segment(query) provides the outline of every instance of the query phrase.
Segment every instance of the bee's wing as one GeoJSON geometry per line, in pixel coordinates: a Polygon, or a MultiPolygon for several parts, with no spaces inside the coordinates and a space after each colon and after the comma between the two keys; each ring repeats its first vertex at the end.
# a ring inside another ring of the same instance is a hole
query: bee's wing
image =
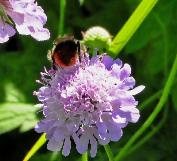
{"type": "Polygon", "coordinates": [[[53,48],[49,50],[48,49],[47,58],[52,64],[53,62],[53,58],[52,58],[54,50],[55,50],[56,46],[55,41],[53,44],[53,48]]]}

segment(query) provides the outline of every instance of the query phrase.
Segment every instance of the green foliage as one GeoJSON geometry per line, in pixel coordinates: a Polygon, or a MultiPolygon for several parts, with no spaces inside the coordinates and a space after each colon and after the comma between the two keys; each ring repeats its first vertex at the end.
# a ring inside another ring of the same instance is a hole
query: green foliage
{"type": "Polygon", "coordinates": [[[22,132],[28,131],[28,130],[33,128],[37,121],[37,117],[36,119],[35,114],[36,113],[38,109],[34,107],[34,106],[30,104],[18,103],[2,103],[4,104],[0,104],[0,134],[2,134],[10,131],[16,128],[20,128],[18,129],[22,132]]]}
{"type": "MultiPolygon", "coordinates": [[[[141,26],[134,35],[126,46],[125,49],[126,53],[131,54],[132,54],[136,51],[143,48],[144,47],[149,43],[152,42],[154,42],[155,39],[161,36],[166,36],[165,34],[167,26],[170,24],[170,20],[174,19],[173,18],[173,11],[175,7],[175,1],[173,0],[168,2],[166,1],[162,2],[164,3],[159,3],[155,9],[150,13],[141,26]],[[168,11],[168,15],[167,13],[168,11]]],[[[129,2],[130,3],[133,1],[129,2]]]]}
{"type": "Polygon", "coordinates": [[[7,101],[5,102],[25,102],[25,99],[23,94],[19,91],[17,87],[15,87],[13,83],[6,83],[5,85],[4,83],[5,98],[3,98],[7,101]]]}
{"type": "Polygon", "coordinates": [[[175,109],[177,113],[177,86],[174,86],[173,90],[172,88],[172,94],[171,92],[172,97],[172,101],[175,109]]]}
{"type": "Polygon", "coordinates": [[[78,0],[81,6],[82,5],[83,5],[85,0],[78,0]]]}
{"type": "Polygon", "coordinates": [[[31,161],[42,161],[40,160],[45,161],[50,161],[48,160],[53,161],[61,161],[61,158],[60,153],[56,152],[54,153],[50,153],[40,154],[32,158],[31,161]]]}

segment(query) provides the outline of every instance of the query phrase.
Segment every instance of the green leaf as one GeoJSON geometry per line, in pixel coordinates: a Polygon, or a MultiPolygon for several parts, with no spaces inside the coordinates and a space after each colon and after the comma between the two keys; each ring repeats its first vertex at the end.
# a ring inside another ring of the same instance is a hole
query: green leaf
{"type": "Polygon", "coordinates": [[[34,127],[37,121],[36,113],[38,109],[38,108],[31,104],[15,103],[2,103],[4,104],[0,104],[0,134],[2,134],[8,132],[17,128],[20,128],[20,131],[23,132],[28,130],[34,127]]]}
{"type": "Polygon", "coordinates": [[[5,97],[5,101],[8,102],[25,102],[25,98],[23,94],[21,93],[17,87],[14,87],[16,86],[12,83],[10,82],[5,84],[4,85],[5,97]]]}

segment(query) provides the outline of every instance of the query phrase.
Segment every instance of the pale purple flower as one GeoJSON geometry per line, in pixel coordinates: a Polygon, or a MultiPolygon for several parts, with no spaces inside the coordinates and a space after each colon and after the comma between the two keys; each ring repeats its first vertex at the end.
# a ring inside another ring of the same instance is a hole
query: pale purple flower
{"type": "Polygon", "coordinates": [[[133,96],[139,93],[145,88],[142,85],[134,88],[135,84],[135,80],[131,75],[131,69],[130,65],[126,64],[123,65],[119,59],[114,60],[105,54],[101,56],[94,56],[90,61],[88,57],[82,58],[82,62],[70,67],[61,69],[45,71],[45,73],[41,73],[44,86],[34,93],[38,98],[41,103],[40,105],[43,109],[44,119],[37,124],[36,129],[37,132],[41,133],[45,132],[48,141],[47,148],[52,151],[62,151],[62,154],[66,156],[69,155],[71,147],[71,139],[75,142],[77,151],[82,154],[87,151],[90,143],[90,151],[91,157],[95,157],[97,152],[97,145],[99,144],[103,145],[107,144],[111,141],[118,141],[122,135],[122,128],[126,127],[129,121],[133,123],[137,122],[140,116],[139,111],[136,107],[138,103],[133,96]]]}
{"type": "Polygon", "coordinates": [[[3,43],[9,40],[9,37],[13,36],[16,32],[16,29],[20,34],[25,35],[30,35],[35,39],[39,41],[41,41],[46,40],[50,38],[50,34],[48,30],[49,29],[43,28],[43,27],[47,20],[47,16],[45,14],[43,10],[35,1],[36,0],[0,0],[0,9],[3,13],[0,18],[0,43],[3,43]]]}

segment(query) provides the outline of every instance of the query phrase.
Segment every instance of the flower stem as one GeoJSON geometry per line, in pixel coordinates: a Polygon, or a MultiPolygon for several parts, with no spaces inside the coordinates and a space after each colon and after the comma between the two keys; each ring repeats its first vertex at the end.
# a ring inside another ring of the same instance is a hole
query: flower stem
{"type": "Polygon", "coordinates": [[[144,144],[158,132],[159,132],[159,131],[164,124],[167,119],[168,110],[168,106],[164,111],[163,117],[161,121],[157,126],[153,127],[153,128],[150,132],[146,134],[147,135],[142,138],[142,140],[141,138],[139,142],[135,144],[132,148],[128,150],[128,153],[126,153],[126,157],[131,154],[139,148],[144,144]]]}
{"type": "Polygon", "coordinates": [[[33,146],[28,152],[23,160],[23,161],[27,161],[39,150],[46,141],[45,135],[47,134],[42,134],[35,144],[33,146]]]}
{"type": "Polygon", "coordinates": [[[171,87],[175,79],[175,76],[177,72],[177,53],[171,70],[168,78],[163,91],[160,99],[154,110],[145,122],[140,128],[130,139],[127,143],[121,150],[115,158],[115,161],[120,161],[127,152],[132,145],[143,133],[152,123],[161,110],[168,98],[168,96],[170,92],[171,87]]]}
{"type": "Polygon", "coordinates": [[[104,144],[104,148],[109,159],[109,161],[114,161],[114,159],[113,154],[109,145],[109,144],[105,145],[104,144]]]}
{"type": "Polygon", "coordinates": [[[160,97],[160,96],[162,92],[162,90],[160,90],[154,94],[147,99],[139,105],[139,109],[142,111],[150,104],[155,100],[160,97]]]}
{"type": "Polygon", "coordinates": [[[108,49],[112,57],[116,57],[122,49],[127,43],[129,40],[133,35],[139,27],[150,12],[156,4],[159,1],[157,0],[142,0],[141,2],[133,13],[127,21],[120,31],[121,32],[118,32],[116,36],[113,40],[108,49]]]}
{"type": "Polygon", "coordinates": [[[88,161],[88,153],[86,151],[83,155],[82,153],[82,161],[88,161]]]}
{"type": "Polygon", "coordinates": [[[59,6],[60,4],[59,9],[60,9],[59,12],[60,17],[59,18],[59,22],[58,31],[59,35],[63,35],[64,33],[64,27],[65,15],[66,1],[67,0],[59,0],[60,2],[59,6]]]}
{"type": "Polygon", "coordinates": [[[62,161],[61,152],[60,152],[56,151],[58,152],[53,152],[50,158],[48,159],[51,161],[62,161]]]}

